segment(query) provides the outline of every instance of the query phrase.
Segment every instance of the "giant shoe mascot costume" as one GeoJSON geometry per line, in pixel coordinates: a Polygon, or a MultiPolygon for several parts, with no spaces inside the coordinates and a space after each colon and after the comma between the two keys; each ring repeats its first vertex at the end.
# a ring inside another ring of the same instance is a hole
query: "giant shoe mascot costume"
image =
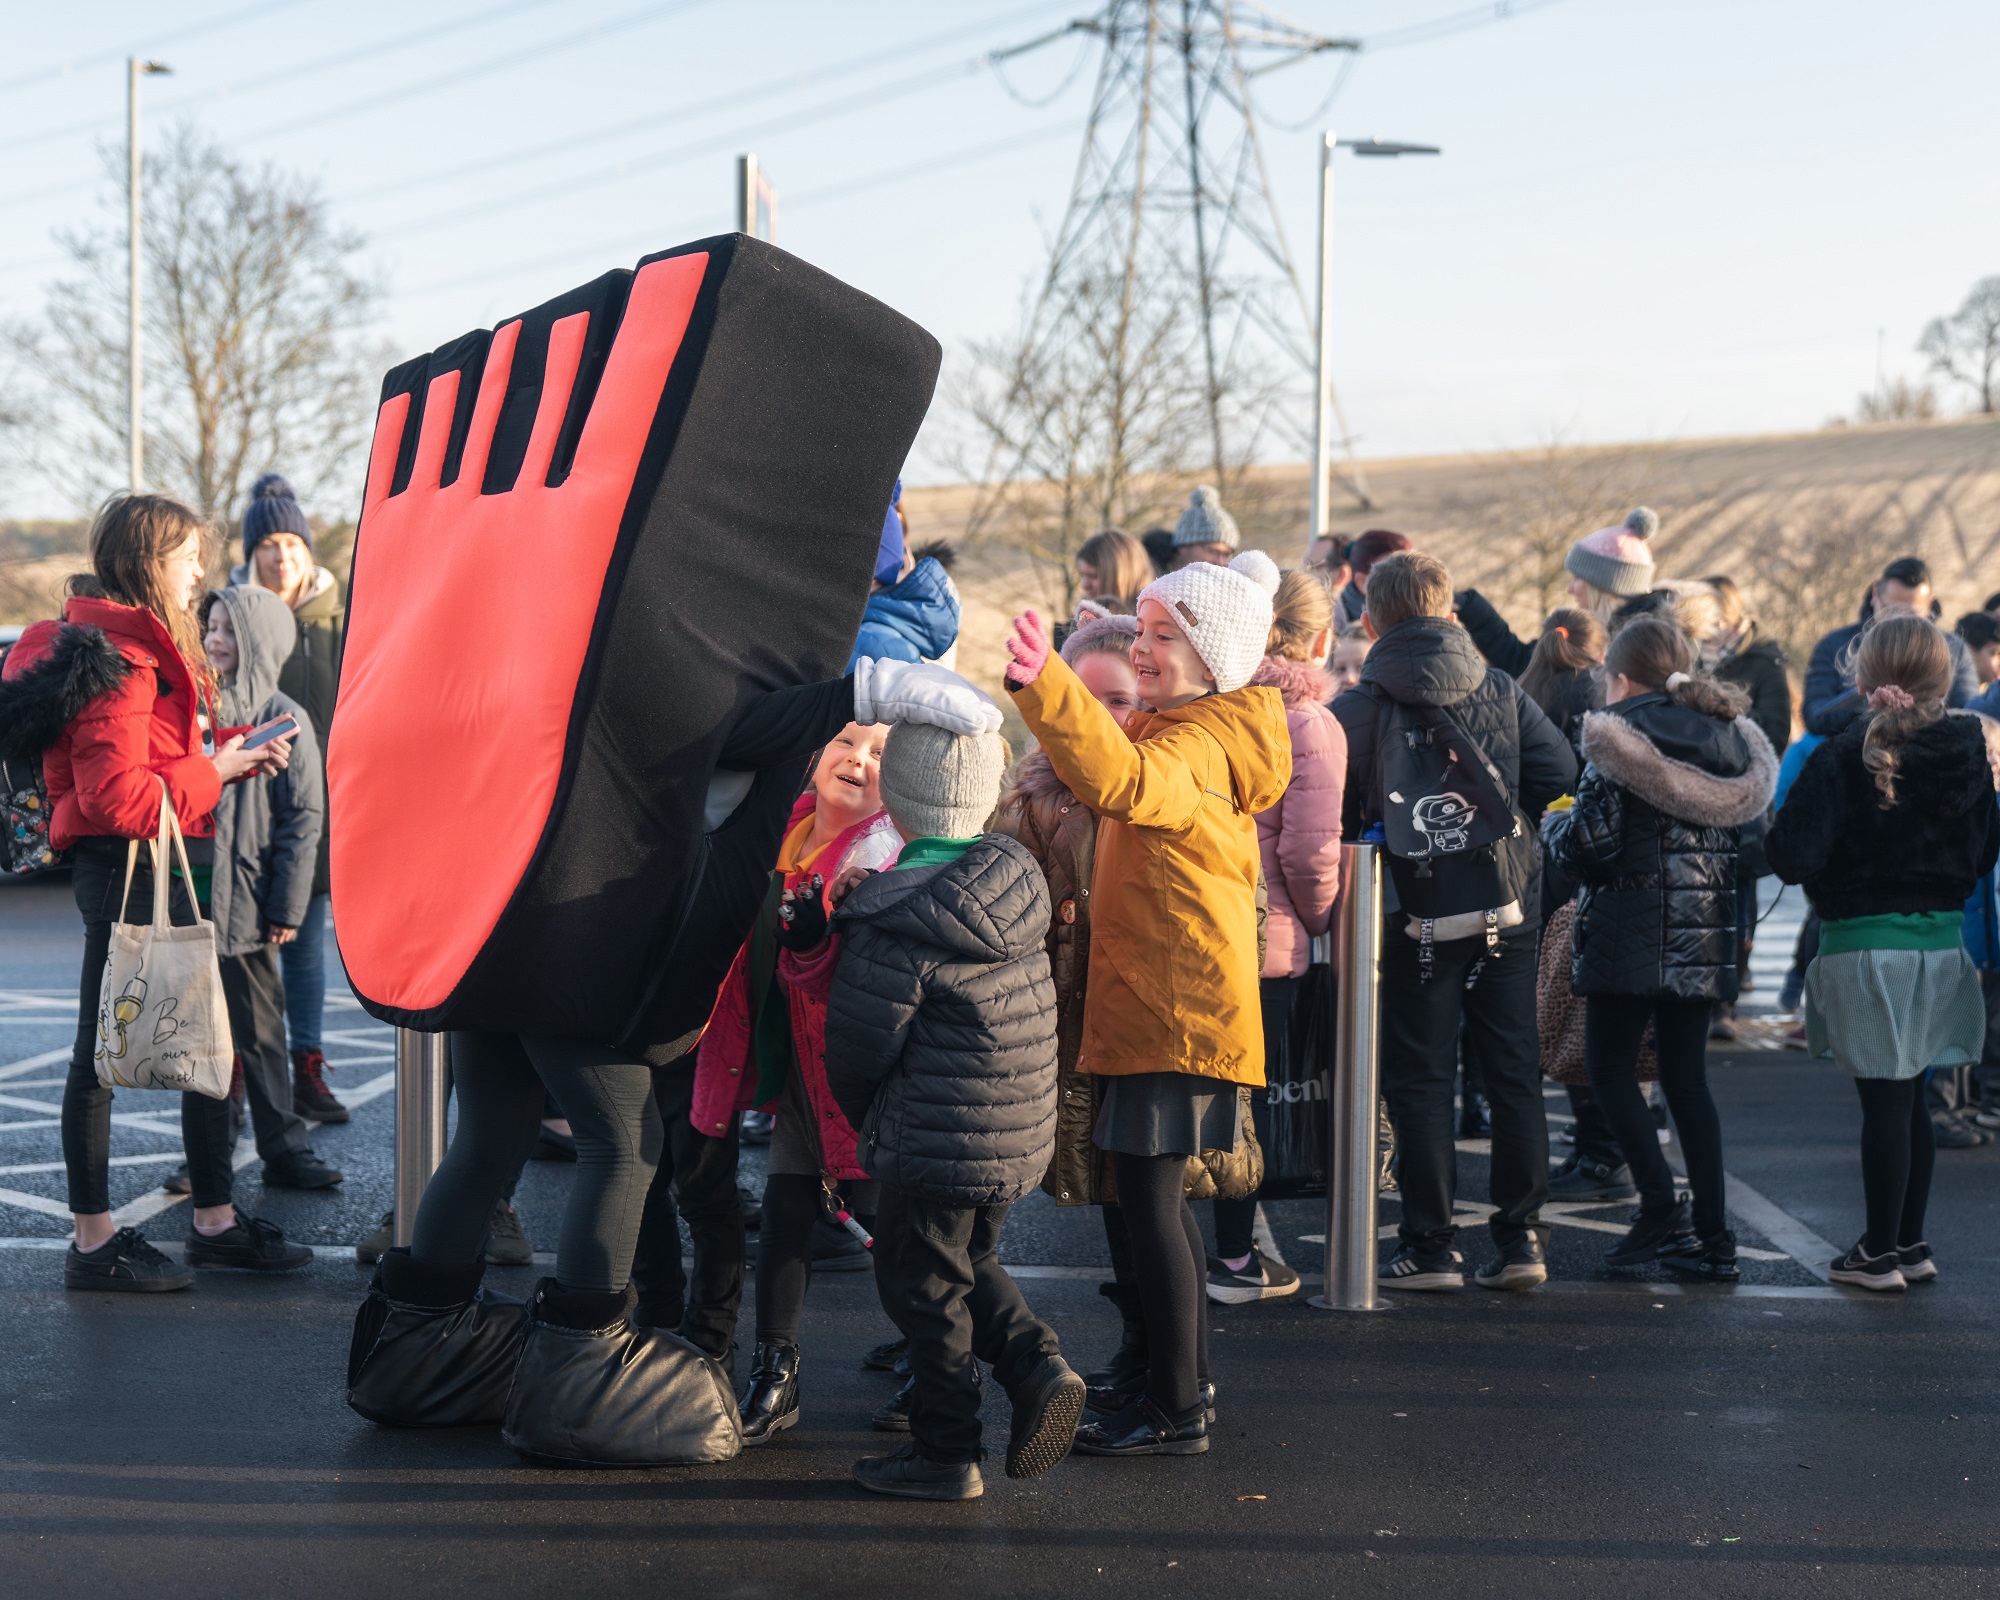
{"type": "Polygon", "coordinates": [[[349,1403],[378,1422],[415,1426],[493,1423],[526,1455],[581,1464],[646,1465],[726,1458],[741,1442],[734,1400],[720,1366],[668,1332],[634,1327],[628,1270],[660,1138],[648,1070],[691,1049],[757,910],[810,754],[850,721],[928,720],[968,733],[999,726],[996,707],[937,666],[863,659],[841,678],[868,593],[884,508],[933,391],[940,351],[930,335],[893,311],[775,248],[735,234],[664,252],[395,368],[385,380],[357,539],[339,708],[329,743],[332,869],[346,971],[368,1011],[401,1027],[450,1031],[459,1123],[415,1221],[413,1247],[385,1256],[354,1330],[349,1403]],[[580,1155],[555,1269],[527,1307],[480,1288],[484,1232],[495,1198],[536,1137],[545,1083],[569,1113],[580,1155]]]}

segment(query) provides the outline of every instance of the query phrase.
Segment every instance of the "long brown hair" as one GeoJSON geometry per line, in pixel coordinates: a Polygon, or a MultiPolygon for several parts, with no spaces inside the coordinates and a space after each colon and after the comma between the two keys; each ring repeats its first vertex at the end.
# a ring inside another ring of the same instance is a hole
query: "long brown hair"
{"type": "Polygon", "coordinates": [[[1885,688],[1901,689],[1910,704],[1870,706],[1862,760],[1874,779],[1882,811],[1892,809],[1897,799],[1896,782],[1905,746],[1918,731],[1944,718],[1952,671],[1950,652],[1944,635],[1929,619],[1899,614],[1872,622],[1862,634],[1855,662],[1857,688],[1868,695],[1885,688]]]}
{"type": "Polygon", "coordinates": [[[146,609],[160,619],[195,681],[198,694],[212,697],[214,682],[206,661],[197,613],[188,596],[167,593],[163,580],[165,562],[194,534],[206,550],[211,531],[209,523],[187,504],[167,495],[123,493],[110,497],[95,515],[88,539],[93,574],[71,580],[69,591],[146,609]]]}
{"type": "Polygon", "coordinates": [[[1273,617],[1266,648],[1266,655],[1299,662],[1309,662],[1313,645],[1332,623],[1332,601],[1325,584],[1315,575],[1299,571],[1287,571],[1283,576],[1274,600],[1273,617]]]}
{"type": "Polygon", "coordinates": [[[1099,595],[1134,604],[1140,591],[1154,580],[1153,564],[1143,545],[1121,529],[1112,526],[1092,536],[1078,549],[1076,561],[1089,563],[1097,571],[1099,595]]]}
{"type": "Polygon", "coordinates": [[[1604,656],[1608,631],[1596,616],[1578,608],[1559,608],[1549,614],[1530,659],[1519,680],[1523,690],[1544,710],[1548,709],[1546,697],[1552,692],[1558,674],[1586,672],[1604,656]]]}
{"type": "Polygon", "coordinates": [[[1658,616],[1642,616],[1627,624],[1611,638],[1603,663],[1607,678],[1622,675],[1645,690],[1664,693],[1670,700],[1708,716],[1732,720],[1749,710],[1749,695],[1734,685],[1694,674],[1694,647],[1684,630],[1658,616]]]}

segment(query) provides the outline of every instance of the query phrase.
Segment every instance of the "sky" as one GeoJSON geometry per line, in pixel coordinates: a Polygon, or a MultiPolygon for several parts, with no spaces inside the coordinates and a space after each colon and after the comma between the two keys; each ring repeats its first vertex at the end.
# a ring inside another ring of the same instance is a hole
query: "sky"
{"type": "MultiPolygon", "coordinates": [[[[1921,328],[2000,267],[2000,207],[1993,203],[2000,7],[1985,0],[1525,0],[1287,0],[1282,13],[1307,29],[1364,42],[1260,78],[1256,98],[1280,216],[1304,272],[1313,272],[1320,130],[1439,144],[1440,157],[1340,162],[1334,224],[1334,379],[1363,457],[1809,429],[1850,410],[1878,373],[1919,376],[1921,328]]],[[[735,155],[753,149],[779,188],[779,244],[920,320],[957,360],[969,342],[1009,331],[1067,198],[1097,57],[1095,40],[1070,33],[995,67],[989,53],[1041,37],[1092,11],[1092,0],[502,0],[203,0],[52,6],[5,0],[0,125],[0,316],[32,319],[60,262],[51,233],[107,214],[99,146],[123,147],[126,54],[155,55],[174,69],[145,87],[147,137],[189,118],[244,158],[312,175],[388,287],[380,331],[402,358],[496,321],[649,251],[734,226],[735,155]]],[[[10,511],[46,510],[47,491],[21,480],[0,485],[10,511]]],[[[921,442],[913,478],[940,475],[921,442]]]]}

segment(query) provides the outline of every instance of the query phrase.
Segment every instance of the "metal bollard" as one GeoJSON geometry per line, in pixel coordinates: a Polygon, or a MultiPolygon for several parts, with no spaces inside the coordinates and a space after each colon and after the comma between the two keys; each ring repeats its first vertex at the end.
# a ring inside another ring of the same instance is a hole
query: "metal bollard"
{"type": "Polygon", "coordinates": [[[1377,1295],[1377,1157],[1379,949],[1383,921],[1380,848],[1367,844],[1346,844],[1342,851],[1342,889],[1334,920],[1337,985],[1336,1056],[1328,1093],[1329,1140],[1328,1195],[1323,1291],[1309,1302],[1320,1309],[1358,1311],[1385,1309],[1377,1295]]]}
{"type": "Polygon", "coordinates": [[[446,1139],[445,1035],[398,1028],[396,1035],[395,1201],[393,1240],[398,1247],[411,1244],[416,1213],[428,1182],[443,1159],[446,1139]]]}

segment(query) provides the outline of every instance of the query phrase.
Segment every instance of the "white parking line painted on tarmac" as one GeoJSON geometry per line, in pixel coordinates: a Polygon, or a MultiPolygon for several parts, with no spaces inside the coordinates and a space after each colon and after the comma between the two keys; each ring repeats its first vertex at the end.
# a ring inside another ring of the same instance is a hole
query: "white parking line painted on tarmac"
{"type": "Polygon", "coordinates": [[[15,1061],[0,1068],[0,1081],[10,1081],[26,1075],[30,1072],[57,1062],[67,1062],[71,1054],[72,1046],[66,1045],[15,1061]]]}

